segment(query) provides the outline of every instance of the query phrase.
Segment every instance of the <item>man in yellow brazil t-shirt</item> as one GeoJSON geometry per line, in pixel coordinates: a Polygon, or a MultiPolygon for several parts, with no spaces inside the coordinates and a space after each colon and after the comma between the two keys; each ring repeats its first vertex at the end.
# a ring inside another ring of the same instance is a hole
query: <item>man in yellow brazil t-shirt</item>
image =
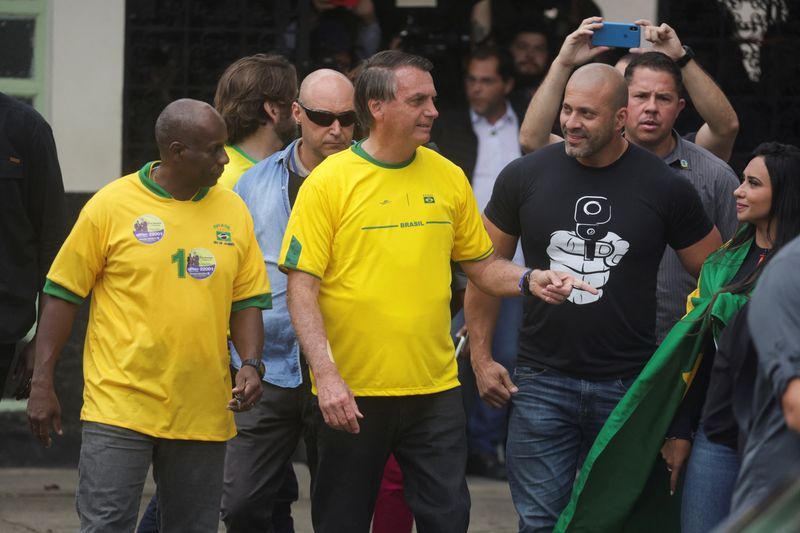
{"type": "Polygon", "coordinates": [[[228,160],[224,148],[227,137],[224,121],[210,105],[185,98],[169,104],[156,121],[156,137],[161,159],[110,183],[89,200],[47,274],[28,412],[31,431],[48,448],[51,429],[60,434],[60,408],[53,384],[56,361],[68,337],[79,304],[92,292],[89,321],[84,348],[84,402],[80,417],[83,422],[77,502],[82,531],[134,531],[145,477],[152,462],[161,512],[161,531],[218,531],[225,444],[235,433],[232,411],[248,410],[261,396],[260,378],[263,374],[261,310],[271,307],[270,287],[249,212],[235,192],[214,185],[228,160]],[[227,327],[244,362],[233,386],[230,376],[226,337],[227,327]]]}
{"type": "Polygon", "coordinates": [[[318,408],[314,411],[318,443],[317,473],[312,493],[312,520],[316,532],[368,532],[375,496],[388,455],[393,452],[402,469],[406,497],[420,531],[465,532],[469,521],[469,496],[464,476],[466,459],[465,419],[450,334],[450,260],[459,261],[469,278],[483,290],[502,297],[533,291],[538,296],[563,300],[572,288],[573,281],[550,272],[532,272],[496,256],[464,172],[445,158],[422,146],[430,139],[430,127],[438,114],[433,102],[436,93],[427,59],[397,51],[384,51],[367,60],[355,83],[355,109],[362,127],[370,129],[369,137],[344,151],[328,156],[302,184],[285,233],[279,264],[288,274],[288,307],[303,352],[311,367],[318,408]]]}

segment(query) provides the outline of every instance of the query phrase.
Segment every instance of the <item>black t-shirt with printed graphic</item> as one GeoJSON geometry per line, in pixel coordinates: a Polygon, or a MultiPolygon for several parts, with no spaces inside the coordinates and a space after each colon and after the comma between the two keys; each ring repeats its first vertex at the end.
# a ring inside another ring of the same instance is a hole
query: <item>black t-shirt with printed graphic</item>
{"type": "Polygon", "coordinates": [[[629,377],[639,372],[655,349],[655,296],[657,271],[665,246],[680,250],[698,242],[714,227],[705,212],[698,194],[689,181],[675,172],[653,154],[632,144],[616,162],[604,168],[586,167],[565,153],[564,144],[559,142],[511,162],[500,174],[484,215],[502,231],[520,237],[526,265],[531,268],[565,271],[583,279],[602,291],[598,296],[582,291],[573,291],[568,302],[558,306],[545,303],[536,297],[528,297],[524,303],[524,319],[520,334],[518,365],[546,368],[571,376],[599,380],[629,377]]]}

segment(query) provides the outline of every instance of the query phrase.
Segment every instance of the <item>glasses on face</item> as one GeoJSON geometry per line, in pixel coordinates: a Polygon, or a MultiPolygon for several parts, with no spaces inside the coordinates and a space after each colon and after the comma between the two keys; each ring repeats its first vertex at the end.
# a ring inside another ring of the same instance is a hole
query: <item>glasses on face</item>
{"type": "Polygon", "coordinates": [[[298,101],[298,105],[304,110],[308,118],[314,123],[320,126],[327,127],[331,126],[334,121],[338,120],[341,127],[348,127],[354,124],[356,120],[356,115],[355,111],[348,111],[338,114],[327,111],[312,109],[308,108],[298,101]]]}

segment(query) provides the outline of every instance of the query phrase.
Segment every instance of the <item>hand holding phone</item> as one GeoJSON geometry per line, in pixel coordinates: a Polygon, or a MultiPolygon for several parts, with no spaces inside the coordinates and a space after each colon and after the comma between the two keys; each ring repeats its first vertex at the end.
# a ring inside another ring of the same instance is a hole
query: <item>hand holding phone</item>
{"type": "Polygon", "coordinates": [[[626,23],[602,22],[603,26],[594,31],[591,40],[592,46],[605,46],[619,48],[636,48],[640,47],[641,37],[640,27],[634,23],[626,23]]]}

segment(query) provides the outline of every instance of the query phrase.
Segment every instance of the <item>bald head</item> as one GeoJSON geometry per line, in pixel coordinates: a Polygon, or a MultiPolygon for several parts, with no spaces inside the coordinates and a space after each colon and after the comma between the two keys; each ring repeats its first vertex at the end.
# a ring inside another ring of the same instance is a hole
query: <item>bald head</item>
{"type": "Polygon", "coordinates": [[[627,85],[623,76],[613,66],[597,63],[591,63],[581,67],[574,72],[567,83],[566,91],[574,90],[590,92],[607,101],[614,110],[627,106],[628,96],[627,85]]]}
{"type": "Polygon", "coordinates": [[[308,107],[314,108],[318,108],[320,100],[327,96],[333,95],[335,99],[349,101],[352,108],[353,92],[353,84],[345,75],[337,71],[329,69],[319,69],[308,74],[301,84],[299,91],[299,98],[302,103],[308,107]]]}
{"type": "Polygon", "coordinates": [[[354,90],[352,82],[340,72],[328,69],[320,69],[309,74],[300,85],[298,102],[293,104],[292,111],[295,120],[301,130],[301,142],[299,146],[299,155],[307,169],[311,170],[328,156],[345,149],[350,145],[354,131],[354,90]]]}
{"type": "Polygon", "coordinates": [[[627,117],[627,103],[628,95],[625,81],[621,74],[609,65],[599,64],[590,64],[580,68],[573,73],[565,89],[560,121],[565,140],[565,150],[568,156],[577,158],[581,164],[589,166],[604,166],[614,161],[626,146],[620,134],[627,117]]]}
{"type": "Polygon", "coordinates": [[[218,130],[220,125],[225,129],[225,123],[217,111],[210,105],[204,102],[187,98],[174,101],[166,106],[157,119],[155,127],[155,138],[162,159],[167,159],[170,144],[176,141],[190,145],[200,136],[204,137],[210,130],[218,130]]]}

